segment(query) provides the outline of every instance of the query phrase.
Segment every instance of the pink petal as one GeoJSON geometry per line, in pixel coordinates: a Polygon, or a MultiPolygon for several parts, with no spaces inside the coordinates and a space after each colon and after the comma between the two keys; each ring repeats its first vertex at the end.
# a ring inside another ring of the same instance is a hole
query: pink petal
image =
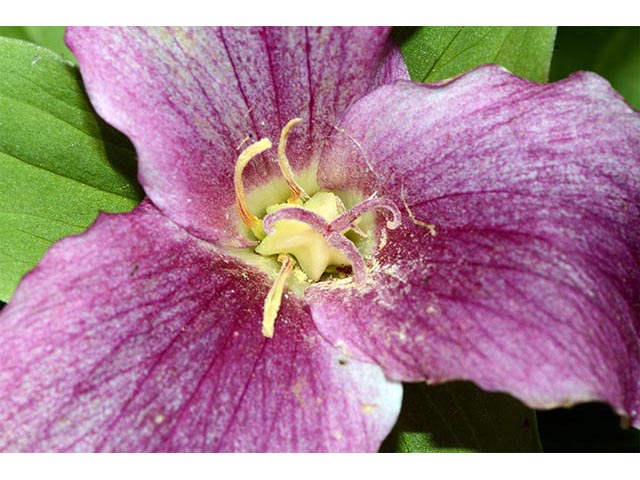
{"type": "Polygon", "coordinates": [[[379,253],[364,289],[348,284],[318,284],[307,291],[313,317],[320,330],[334,343],[342,343],[358,358],[376,361],[392,379],[439,382],[451,379],[469,379],[489,390],[507,391],[536,408],[593,400],[606,401],[640,425],[640,213],[640,118],[599,76],[582,73],[560,83],[541,85],[520,79],[496,67],[485,67],[438,86],[402,83],[380,88],[351,108],[341,126],[345,132],[321,166],[320,178],[325,188],[358,188],[367,196],[374,191],[393,200],[403,211],[403,226],[387,234],[386,246],[379,253]]]}
{"type": "Polygon", "coordinates": [[[273,340],[261,335],[262,306],[271,282],[265,275],[187,234],[147,203],[130,214],[102,216],[84,235],[64,239],[53,247],[34,271],[24,278],[11,303],[0,314],[0,451],[376,451],[395,421],[401,402],[401,385],[386,381],[377,366],[348,361],[317,334],[306,307],[291,294],[284,298],[273,340]]]}
{"type": "MultiPolygon", "coordinates": [[[[148,29],[72,28],[67,32],[67,42],[78,58],[84,81],[94,106],[105,119],[130,137],[139,154],[139,179],[149,197],[173,220],[206,240],[230,242],[237,233],[232,177],[235,161],[241,150],[259,138],[268,137],[276,143],[284,125],[293,118],[302,117],[306,121],[291,133],[288,151],[294,169],[302,169],[314,160],[344,109],[368,90],[377,81],[388,81],[402,75],[397,49],[384,65],[384,71],[374,79],[385,54],[389,52],[386,28],[219,28],[148,29]]],[[[280,176],[275,161],[275,148],[247,168],[245,179],[249,188],[280,176]]]]}
{"type": "Polygon", "coordinates": [[[408,70],[401,52],[392,39],[388,38],[387,43],[385,47],[385,51],[383,55],[384,61],[379,67],[375,77],[374,84],[375,87],[392,83],[398,80],[410,80],[408,70]]]}

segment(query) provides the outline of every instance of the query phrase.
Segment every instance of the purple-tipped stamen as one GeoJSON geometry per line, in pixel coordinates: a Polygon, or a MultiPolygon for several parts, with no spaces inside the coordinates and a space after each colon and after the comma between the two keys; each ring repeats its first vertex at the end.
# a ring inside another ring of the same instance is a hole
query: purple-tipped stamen
{"type": "Polygon", "coordinates": [[[325,219],[319,215],[309,210],[298,207],[287,207],[266,215],[263,219],[263,228],[266,234],[273,234],[275,223],[282,220],[293,220],[305,223],[313,228],[326,237],[328,233],[329,225],[325,219]]]}
{"type": "Polygon", "coordinates": [[[355,244],[341,234],[334,232],[325,237],[327,241],[331,246],[344,253],[351,263],[355,283],[362,284],[366,279],[366,271],[364,261],[362,256],[356,247],[355,244]]]}
{"type": "Polygon", "coordinates": [[[329,232],[342,232],[352,228],[352,224],[362,215],[367,212],[374,209],[387,209],[392,215],[392,220],[387,222],[387,228],[394,229],[401,225],[401,215],[399,210],[393,202],[386,198],[377,198],[372,196],[355,206],[351,209],[338,217],[329,224],[329,232]]]}

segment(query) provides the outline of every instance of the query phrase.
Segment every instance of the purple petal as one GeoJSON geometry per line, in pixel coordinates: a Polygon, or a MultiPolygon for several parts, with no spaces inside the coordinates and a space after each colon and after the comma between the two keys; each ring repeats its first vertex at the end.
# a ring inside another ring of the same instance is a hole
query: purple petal
{"type": "Polygon", "coordinates": [[[389,37],[385,48],[384,61],[379,68],[376,74],[374,85],[376,86],[380,86],[392,83],[398,80],[410,80],[408,70],[401,52],[393,40],[389,37]]]}
{"type": "Polygon", "coordinates": [[[307,291],[315,323],[329,340],[345,344],[355,357],[376,361],[392,379],[440,381],[469,378],[486,389],[508,391],[536,408],[593,400],[606,401],[639,424],[640,338],[640,119],[602,79],[593,74],[580,73],[563,82],[544,85],[524,81],[496,67],[484,67],[438,87],[401,82],[375,91],[350,109],[341,127],[345,132],[321,166],[320,178],[324,188],[359,188],[365,196],[376,190],[394,201],[403,211],[403,227],[387,233],[386,246],[378,254],[365,288],[342,283],[316,285],[307,291]]]}
{"type": "Polygon", "coordinates": [[[195,239],[147,203],[128,215],[102,216],[86,234],[64,240],[54,246],[35,270],[26,277],[0,317],[0,450],[7,451],[375,451],[395,422],[401,399],[401,385],[386,381],[377,367],[348,360],[319,336],[303,303],[291,294],[285,296],[272,340],[261,335],[262,306],[271,281],[265,275],[195,239]]]}
{"type": "MultiPolygon", "coordinates": [[[[229,28],[149,29],[71,28],[67,34],[67,42],[78,58],[84,81],[94,106],[103,117],[131,138],[139,155],[139,179],[149,197],[173,220],[206,240],[229,242],[237,232],[232,178],[235,162],[242,148],[262,137],[277,141],[284,125],[293,118],[302,117],[306,122],[296,128],[289,141],[288,154],[295,170],[310,165],[333,129],[341,113],[376,82],[387,81],[402,74],[395,49],[374,79],[389,46],[386,42],[386,28],[229,28]]],[[[247,167],[245,181],[249,188],[280,176],[273,149],[247,167]]]]}

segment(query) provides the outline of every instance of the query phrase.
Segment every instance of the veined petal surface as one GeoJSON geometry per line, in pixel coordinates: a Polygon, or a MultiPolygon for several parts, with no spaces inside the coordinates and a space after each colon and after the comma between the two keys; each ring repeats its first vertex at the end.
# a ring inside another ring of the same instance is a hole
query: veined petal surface
{"type": "Polygon", "coordinates": [[[485,389],[507,391],[535,407],[543,408],[592,400],[606,401],[639,425],[640,339],[640,117],[599,76],[582,72],[558,84],[537,84],[520,79],[497,67],[489,65],[437,86],[402,82],[380,88],[352,107],[341,124],[342,132],[320,169],[319,178],[324,188],[376,192],[395,201],[403,211],[403,227],[387,233],[364,288],[344,281],[314,286],[307,291],[315,323],[331,342],[344,344],[355,357],[376,361],[392,379],[438,382],[453,379],[470,379],[485,389]]]}
{"type": "Polygon", "coordinates": [[[62,240],[51,249],[34,271],[27,275],[0,316],[0,451],[376,451],[396,420],[401,401],[401,385],[386,380],[377,366],[347,360],[318,334],[303,303],[290,294],[284,297],[273,340],[261,335],[262,306],[271,282],[264,274],[198,240],[167,219],[151,204],[145,203],[129,214],[103,216],[84,234],[62,240]]]}
{"type": "MultiPolygon", "coordinates": [[[[284,125],[293,118],[301,117],[306,121],[294,130],[288,143],[288,152],[293,168],[299,170],[312,164],[346,108],[381,80],[387,81],[403,74],[398,51],[389,48],[386,28],[301,28],[72,28],[67,31],[67,43],[78,59],[82,75],[92,102],[98,113],[132,139],[139,157],[139,179],[150,199],[174,221],[205,240],[232,243],[237,232],[232,178],[236,159],[243,148],[264,136],[276,143],[284,125]]],[[[246,169],[245,181],[249,189],[279,175],[275,147],[246,169]]]]}

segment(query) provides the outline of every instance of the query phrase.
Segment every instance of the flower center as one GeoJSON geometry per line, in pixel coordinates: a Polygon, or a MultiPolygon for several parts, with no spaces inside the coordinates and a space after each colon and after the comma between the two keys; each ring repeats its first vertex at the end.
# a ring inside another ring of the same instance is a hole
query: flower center
{"type": "Polygon", "coordinates": [[[272,147],[271,140],[264,138],[246,148],[237,159],[234,175],[236,202],[241,220],[250,230],[258,243],[255,253],[264,257],[276,256],[282,266],[265,300],[263,315],[262,334],[270,339],[274,333],[274,327],[286,283],[292,272],[299,268],[311,283],[318,282],[325,273],[350,267],[355,281],[362,282],[366,279],[366,269],[363,257],[356,246],[346,235],[368,236],[357,226],[362,215],[374,209],[387,209],[392,215],[392,220],[386,223],[389,229],[397,228],[400,223],[400,213],[394,203],[389,200],[372,196],[347,211],[341,198],[334,193],[326,191],[319,191],[310,196],[296,180],[286,155],[286,142],[289,131],[303,119],[297,118],[288,122],[282,130],[278,147],[278,163],[291,195],[286,202],[269,205],[263,218],[259,218],[252,214],[248,208],[242,178],[244,169],[253,158],[272,147]]]}

